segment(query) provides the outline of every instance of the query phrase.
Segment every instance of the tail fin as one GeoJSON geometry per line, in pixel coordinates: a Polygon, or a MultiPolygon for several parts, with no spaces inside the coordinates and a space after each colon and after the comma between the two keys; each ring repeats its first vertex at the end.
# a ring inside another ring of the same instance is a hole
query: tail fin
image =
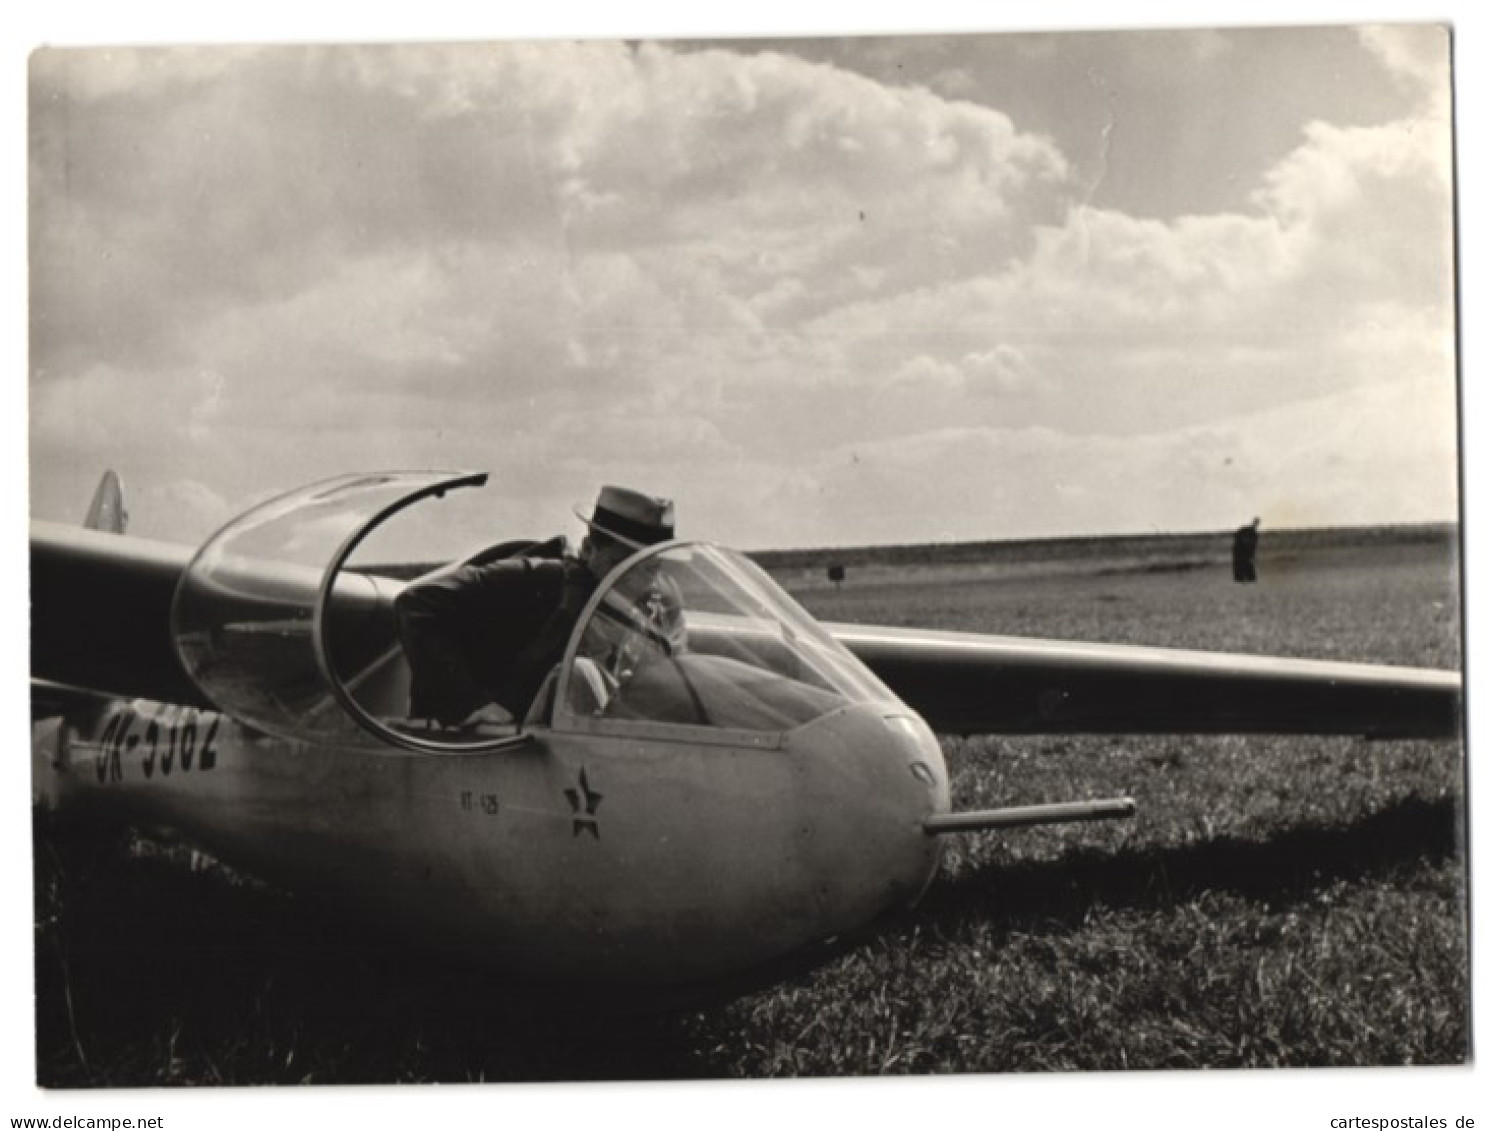
{"type": "Polygon", "coordinates": [[[84,521],[84,526],[88,529],[120,534],[126,533],[128,515],[124,505],[122,484],[114,471],[110,470],[105,472],[96,490],[84,521]]]}

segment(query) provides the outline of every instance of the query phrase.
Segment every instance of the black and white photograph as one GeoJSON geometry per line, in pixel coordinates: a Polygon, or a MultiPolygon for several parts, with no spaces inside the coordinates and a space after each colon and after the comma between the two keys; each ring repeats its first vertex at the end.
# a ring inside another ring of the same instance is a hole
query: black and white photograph
{"type": "Polygon", "coordinates": [[[1472,1072],[1455,26],[1425,17],[1404,21],[885,31],[33,43],[25,65],[26,393],[30,745],[27,1000],[17,1004],[35,1072],[4,1114],[159,1115],[174,1093],[234,1094],[355,1095],[374,1108],[382,1085],[439,1085],[492,1102],[512,1086],[975,1078],[977,1106],[1020,1081],[1270,1079],[1328,1080],[1302,1125],[1359,1117],[1485,1120],[1453,1091],[1472,1072]],[[1354,1111],[1344,1100],[1384,1068],[1407,1099],[1354,1111]]]}

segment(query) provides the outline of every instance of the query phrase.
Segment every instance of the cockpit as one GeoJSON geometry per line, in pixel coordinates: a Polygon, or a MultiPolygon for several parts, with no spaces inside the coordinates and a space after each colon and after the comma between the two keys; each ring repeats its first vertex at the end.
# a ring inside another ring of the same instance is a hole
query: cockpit
{"type": "Polygon", "coordinates": [[[519,745],[541,728],[678,740],[774,744],[789,731],[855,703],[897,704],[896,696],[746,557],[710,544],[669,542],[640,551],[604,578],[580,616],[561,663],[550,673],[523,723],[502,729],[436,728],[408,716],[409,668],[398,641],[391,603],[406,581],[433,569],[523,552],[519,544],[474,550],[441,567],[419,558],[420,542],[382,542],[368,553],[368,539],[413,504],[485,482],[481,474],[416,472],[340,477],[275,499],[228,525],[204,546],[183,575],[173,609],[173,633],[183,666],[209,699],[244,722],[281,737],[384,751],[389,747],[428,753],[479,753],[519,745]]]}
{"type": "Polygon", "coordinates": [[[625,563],[598,594],[576,633],[559,684],[563,692],[553,721],[671,725],[765,732],[788,731],[853,702],[894,700],[892,693],[793,602],[759,568],[738,553],[703,543],[672,543],[655,548],[625,563]]]}

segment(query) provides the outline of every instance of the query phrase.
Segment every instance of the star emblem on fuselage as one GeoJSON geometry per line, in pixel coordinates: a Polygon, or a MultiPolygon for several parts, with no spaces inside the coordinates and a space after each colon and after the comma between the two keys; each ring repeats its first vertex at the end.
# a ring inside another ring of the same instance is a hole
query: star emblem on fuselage
{"type": "Polygon", "coordinates": [[[582,767],[579,774],[578,789],[568,788],[564,792],[573,812],[573,836],[576,837],[584,831],[590,831],[595,839],[599,839],[599,832],[595,814],[603,795],[591,790],[586,774],[586,768],[582,767]]]}

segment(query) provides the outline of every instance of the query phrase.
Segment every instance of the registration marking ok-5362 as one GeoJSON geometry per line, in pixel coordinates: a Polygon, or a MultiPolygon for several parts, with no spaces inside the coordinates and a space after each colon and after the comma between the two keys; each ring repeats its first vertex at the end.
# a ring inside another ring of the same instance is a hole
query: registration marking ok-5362
{"type": "Polygon", "coordinates": [[[221,719],[220,715],[191,708],[168,705],[141,707],[130,705],[122,708],[110,716],[101,736],[95,766],[99,783],[122,782],[125,777],[125,766],[134,764],[133,754],[141,752],[136,766],[146,779],[180,773],[207,771],[215,768],[217,756],[215,740],[221,719]]]}

